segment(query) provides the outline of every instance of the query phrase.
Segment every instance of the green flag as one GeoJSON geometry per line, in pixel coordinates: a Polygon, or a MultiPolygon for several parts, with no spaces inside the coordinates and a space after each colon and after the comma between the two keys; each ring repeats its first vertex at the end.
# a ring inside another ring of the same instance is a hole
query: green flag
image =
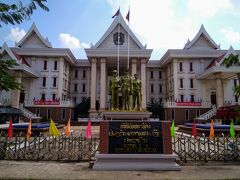
{"type": "Polygon", "coordinates": [[[230,129],[230,135],[232,139],[235,139],[235,132],[234,127],[233,120],[231,120],[230,129]]]}
{"type": "Polygon", "coordinates": [[[175,131],[174,120],[172,120],[171,131],[171,136],[174,137],[175,137],[175,131]]]}

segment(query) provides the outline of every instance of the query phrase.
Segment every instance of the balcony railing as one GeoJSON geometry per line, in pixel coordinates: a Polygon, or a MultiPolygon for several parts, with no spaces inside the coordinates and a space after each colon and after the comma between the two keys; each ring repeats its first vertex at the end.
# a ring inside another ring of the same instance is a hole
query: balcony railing
{"type": "Polygon", "coordinates": [[[25,107],[32,107],[36,106],[40,107],[38,106],[45,107],[50,107],[48,106],[57,107],[55,106],[60,107],[74,107],[75,105],[75,103],[73,101],[69,100],[64,100],[66,101],[62,100],[57,101],[47,100],[36,100],[32,101],[25,101],[24,104],[25,107]]]}
{"type": "Polygon", "coordinates": [[[164,101],[164,105],[165,109],[167,107],[200,107],[207,108],[211,108],[211,106],[212,106],[210,102],[206,101],[196,102],[180,102],[170,101],[166,101],[165,103],[164,101]]]}

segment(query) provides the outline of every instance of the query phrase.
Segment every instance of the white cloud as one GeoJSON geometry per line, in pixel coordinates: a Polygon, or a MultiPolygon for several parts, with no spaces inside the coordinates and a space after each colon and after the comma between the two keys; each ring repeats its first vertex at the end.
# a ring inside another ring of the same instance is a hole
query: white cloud
{"type": "Polygon", "coordinates": [[[194,13],[200,16],[207,17],[211,17],[215,15],[220,12],[224,11],[225,10],[229,10],[234,7],[232,5],[232,4],[230,0],[188,0],[187,5],[188,8],[194,13]]]}
{"type": "Polygon", "coordinates": [[[8,35],[8,39],[9,39],[14,42],[19,42],[23,37],[26,33],[25,30],[21,29],[17,28],[19,27],[15,27],[10,29],[10,33],[8,35]]]}
{"type": "Polygon", "coordinates": [[[69,48],[73,50],[79,49],[82,48],[86,48],[90,47],[90,45],[86,43],[80,43],[80,40],[75,37],[70,35],[71,34],[64,33],[60,33],[59,36],[59,40],[62,46],[65,47],[69,48]]]}
{"type": "Polygon", "coordinates": [[[223,33],[225,37],[226,40],[230,43],[239,43],[240,41],[240,32],[234,31],[232,27],[226,27],[228,28],[223,28],[221,29],[221,33],[223,33]]]}
{"type": "Polygon", "coordinates": [[[201,23],[196,25],[195,21],[190,17],[187,16],[180,19],[177,16],[174,10],[174,0],[164,0],[166,1],[152,0],[142,1],[136,0],[120,0],[118,5],[112,0],[106,0],[111,5],[115,12],[121,3],[121,12],[124,17],[127,13],[130,4],[130,27],[139,38],[142,43],[147,43],[148,48],[152,48],[155,50],[160,49],[179,48],[183,48],[188,38],[196,34],[200,27],[201,23]]]}

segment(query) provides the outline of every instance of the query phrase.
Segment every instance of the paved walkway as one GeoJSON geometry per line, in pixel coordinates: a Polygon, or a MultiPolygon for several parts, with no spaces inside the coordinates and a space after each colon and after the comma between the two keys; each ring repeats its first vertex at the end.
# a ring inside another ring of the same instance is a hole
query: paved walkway
{"type": "Polygon", "coordinates": [[[240,179],[240,162],[237,164],[211,163],[205,164],[191,164],[182,166],[182,170],[169,172],[163,171],[94,171],[88,167],[89,163],[73,163],[51,162],[41,162],[19,161],[4,161],[0,161],[0,179],[65,179],[84,179],[119,180],[138,180],[145,179],[149,180],[156,179],[184,179],[182,180],[191,179],[240,179]]]}

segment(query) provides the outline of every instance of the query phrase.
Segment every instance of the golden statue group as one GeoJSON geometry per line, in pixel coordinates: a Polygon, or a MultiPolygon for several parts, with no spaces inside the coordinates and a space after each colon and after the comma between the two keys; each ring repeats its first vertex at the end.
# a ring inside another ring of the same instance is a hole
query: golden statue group
{"type": "Polygon", "coordinates": [[[134,79],[132,79],[129,75],[128,69],[124,72],[124,76],[120,78],[117,75],[117,70],[113,70],[113,76],[111,80],[110,79],[109,89],[109,93],[111,96],[111,102],[110,107],[111,105],[111,111],[115,111],[120,109],[119,106],[119,90],[121,90],[122,98],[122,102],[121,107],[123,111],[130,111],[134,110],[141,111],[141,96],[142,98],[141,89],[141,80],[139,79],[138,78],[137,74],[134,74],[134,79]]]}

